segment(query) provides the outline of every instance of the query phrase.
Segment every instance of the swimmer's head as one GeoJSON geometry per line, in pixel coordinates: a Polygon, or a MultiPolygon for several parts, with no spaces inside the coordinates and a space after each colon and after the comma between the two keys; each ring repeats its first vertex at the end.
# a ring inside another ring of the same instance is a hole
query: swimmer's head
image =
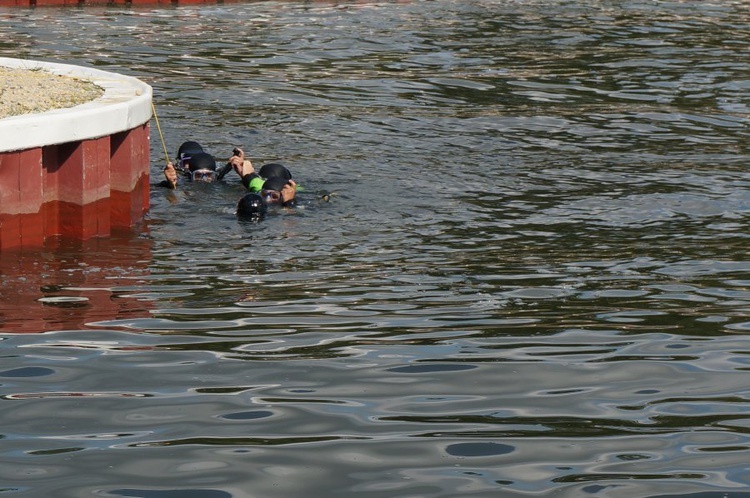
{"type": "Polygon", "coordinates": [[[204,152],[203,148],[198,142],[192,141],[186,141],[181,144],[178,150],[177,156],[179,157],[181,154],[189,152],[193,153],[204,152]]]}
{"type": "Polygon", "coordinates": [[[287,179],[280,177],[271,177],[264,182],[261,191],[262,196],[268,204],[281,203],[281,192],[284,187],[288,183],[287,179]]]}
{"type": "Polygon", "coordinates": [[[216,161],[213,156],[204,152],[203,152],[192,155],[189,159],[188,164],[188,168],[193,180],[198,181],[212,182],[216,176],[216,161]]]}
{"type": "Polygon", "coordinates": [[[236,213],[239,218],[254,221],[260,221],[265,215],[267,211],[267,205],[263,197],[256,193],[247,193],[239,200],[236,213]]]}
{"type": "Polygon", "coordinates": [[[177,155],[177,168],[185,172],[189,170],[191,158],[196,155],[204,153],[202,146],[196,142],[192,141],[185,142],[179,147],[177,155]]]}
{"type": "Polygon", "coordinates": [[[277,163],[270,163],[262,166],[258,172],[259,176],[266,179],[274,177],[280,177],[288,180],[292,178],[292,174],[286,167],[281,164],[277,163]]]}
{"type": "Polygon", "coordinates": [[[198,143],[194,141],[186,141],[180,145],[179,150],[178,148],[176,159],[180,168],[184,169],[188,167],[189,160],[193,155],[204,152],[202,146],[198,143]]]}

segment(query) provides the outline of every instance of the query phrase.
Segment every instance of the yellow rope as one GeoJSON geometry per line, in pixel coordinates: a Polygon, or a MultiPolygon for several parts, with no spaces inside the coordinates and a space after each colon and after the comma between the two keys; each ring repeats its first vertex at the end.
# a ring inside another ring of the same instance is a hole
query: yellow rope
{"type": "Polygon", "coordinates": [[[161,140],[164,149],[165,157],[165,161],[169,163],[169,156],[166,145],[160,126],[158,118],[155,107],[152,100],[151,107],[152,105],[152,110],[161,140]]]}

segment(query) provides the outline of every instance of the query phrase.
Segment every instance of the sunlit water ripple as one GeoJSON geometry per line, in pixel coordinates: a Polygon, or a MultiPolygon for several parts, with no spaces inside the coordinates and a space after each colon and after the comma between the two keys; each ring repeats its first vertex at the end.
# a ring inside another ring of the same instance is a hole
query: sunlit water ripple
{"type": "MultiPolygon", "coordinates": [[[[436,1],[424,2],[271,2],[149,8],[0,9],[0,55],[75,63],[134,75],[154,86],[154,100],[170,155],[184,139],[197,139],[223,161],[234,146],[244,146],[256,163],[285,161],[305,189],[299,209],[273,213],[260,224],[239,223],[232,211],[243,190],[236,179],[213,185],[184,185],[175,193],[152,187],[150,214],[133,233],[80,245],[62,241],[43,250],[1,255],[0,354],[0,495],[27,497],[237,498],[279,496],[445,497],[498,496],[748,498],[750,267],[746,232],[750,205],[746,117],[750,100],[750,3],[743,1],[436,1]]],[[[161,140],[152,121],[152,183],[157,184],[164,158],[161,140]]]]}

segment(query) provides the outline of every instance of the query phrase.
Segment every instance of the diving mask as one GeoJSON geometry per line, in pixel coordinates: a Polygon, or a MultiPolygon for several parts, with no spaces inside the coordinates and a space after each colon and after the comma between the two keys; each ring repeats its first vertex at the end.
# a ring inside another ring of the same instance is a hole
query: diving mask
{"type": "Polygon", "coordinates": [[[208,169],[200,169],[192,172],[192,180],[195,181],[213,182],[215,180],[216,172],[212,170],[208,169]]]}

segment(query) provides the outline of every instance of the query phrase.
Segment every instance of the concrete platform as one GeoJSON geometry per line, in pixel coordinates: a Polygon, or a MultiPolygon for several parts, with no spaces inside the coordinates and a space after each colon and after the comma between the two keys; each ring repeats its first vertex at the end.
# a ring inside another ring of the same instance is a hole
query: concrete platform
{"type": "Polygon", "coordinates": [[[0,58],[0,66],[39,70],[91,81],[105,90],[100,98],[74,107],[0,119],[0,251],[15,247],[40,246],[53,236],[72,237],[82,240],[110,235],[113,229],[132,227],[141,220],[149,205],[149,169],[150,159],[149,124],[152,113],[152,88],[138,79],[109,72],[71,65],[5,58],[0,58]]]}

